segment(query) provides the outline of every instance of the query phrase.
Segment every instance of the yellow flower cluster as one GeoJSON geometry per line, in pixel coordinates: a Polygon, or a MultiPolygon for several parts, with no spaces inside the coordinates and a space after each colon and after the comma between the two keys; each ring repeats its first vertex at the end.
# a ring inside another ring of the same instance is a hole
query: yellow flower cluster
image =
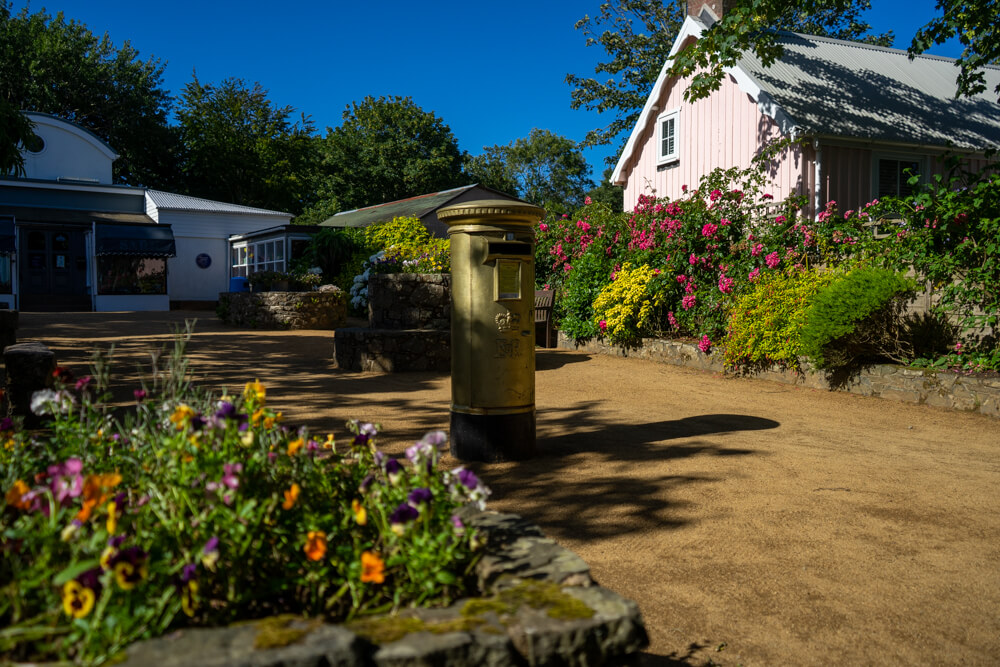
{"type": "Polygon", "coordinates": [[[593,303],[594,320],[602,331],[606,335],[614,342],[622,342],[636,340],[650,327],[655,309],[661,302],[659,295],[650,293],[649,284],[658,271],[645,264],[634,268],[627,261],[616,274],[614,280],[608,285],[604,287],[593,303]]]}

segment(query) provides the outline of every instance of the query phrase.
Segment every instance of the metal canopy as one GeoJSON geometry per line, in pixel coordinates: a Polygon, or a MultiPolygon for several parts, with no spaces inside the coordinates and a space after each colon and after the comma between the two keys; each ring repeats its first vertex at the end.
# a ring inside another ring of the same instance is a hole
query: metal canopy
{"type": "Polygon", "coordinates": [[[96,223],[95,254],[101,256],[121,255],[151,257],[176,257],[176,246],[170,225],[120,225],[96,223]]]}

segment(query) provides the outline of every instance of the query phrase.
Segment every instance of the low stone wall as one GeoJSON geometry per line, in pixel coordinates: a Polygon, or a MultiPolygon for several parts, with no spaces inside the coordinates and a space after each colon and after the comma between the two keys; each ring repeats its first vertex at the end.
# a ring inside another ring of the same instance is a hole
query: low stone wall
{"type": "Polygon", "coordinates": [[[265,329],[335,329],[345,324],[347,312],[346,295],[341,291],[314,291],[308,292],[231,292],[220,294],[217,312],[221,320],[227,324],[265,329]]]}
{"type": "Polygon", "coordinates": [[[334,360],[337,368],[365,372],[380,372],[449,371],[451,365],[450,330],[406,330],[357,328],[338,328],[335,333],[334,344],[334,360]]]}
{"type": "Polygon", "coordinates": [[[373,329],[433,329],[444,330],[450,328],[450,292],[451,274],[422,274],[402,273],[398,274],[375,274],[370,277],[368,286],[369,326],[373,329]]]}
{"type": "Polygon", "coordinates": [[[129,667],[170,667],[248,665],[259,667],[336,665],[394,667],[434,665],[476,667],[508,665],[598,667],[631,663],[649,642],[637,604],[595,584],[583,559],[546,538],[537,527],[516,516],[464,509],[463,522],[477,530],[485,542],[484,553],[475,570],[482,597],[463,600],[445,609],[407,610],[397,616],[364,619],[342,627],[294,617],[281,617],[216,629],[190,629],[130,646],[122,664],[129,667]]]}
{"type": "Polygon", "coordinates": [[[374,274],[369,279],[368,291],[369,311],[369,328],[336,329],[334,357],[337,368],[368,372],[449,371],[451,366],[450,349],[450,274],[374,274]]]}
{"type": "MultiPolygon", "coordinates": [[[[953,372],[910,368],[886,364],[873,365],[848,378],[840,378],[815,370],[804,364],[802,373],[781,369],[775,369],[746,374],[747,376],[818,389],[841,391],[862,395],[973,412],[1000,417],[1000,378],[968,376],[953,372]]],[[[720,351],[705,356],[696,345],[661,339],[643,339],[641,347],[625,348],[596,340],[579,343],[560,333],[558,347],[602,354],[645,359],[709,371],[725,372],[720,351]]]]}

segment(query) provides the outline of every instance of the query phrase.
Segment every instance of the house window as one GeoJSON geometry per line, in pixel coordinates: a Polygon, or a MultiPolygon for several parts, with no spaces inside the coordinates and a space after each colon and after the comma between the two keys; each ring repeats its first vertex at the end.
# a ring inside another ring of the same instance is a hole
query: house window
{"type": "Polygon", "coordinates": [[[661,165],[679,160],[679,110],[675,110],[660,115],[657,120],[657,164],[661,165]]]}
{"type": "Polygon", "coordinates": [[[231,248],[231,277],[235,277],[239,276],[248,277],[248,249],[246,245],[243,246],[231,248]]]}
{"type": "Polygon", "coordinates": [[[97,257],[98,294],[132,295],[137,294],[167,294],[167,272],[166,259],[161,257],[140,257],[124,255],[103,255],[97,257]]]}
{"type": "Polygon", "coordinates": [[[915,175],[924,176],[924,159],[909,157],[894,157],[876,156],[875,179],[874,190],[877,198],[888,197],[905,197],[913,193],[914,187],[909,184],[909,178],[915,175]]]}

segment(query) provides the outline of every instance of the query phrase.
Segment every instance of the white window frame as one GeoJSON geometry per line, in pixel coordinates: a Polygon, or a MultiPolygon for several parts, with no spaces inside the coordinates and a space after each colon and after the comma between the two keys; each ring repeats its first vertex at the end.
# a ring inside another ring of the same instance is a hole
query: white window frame
{"type": "Polygon", "coordinates": [[[916,162],[918,165],[917,169],[921,184],[927,183],[929,179],[929,160],[927,155],[885,152],[873,152],[872,157],[871,175],[872,199],[878,198],[880,196],[887,196],[879,194],[879,169],[881,160],[889,160],[899,162],[916,162]]]}
{"type": "Polygon", "coordinates": [[[678,162],[680,158],[680,109],[678,108],[663,113],[657,117],[656,132],[656,144],[657,166],[678,162]],[[673,123],[673,151],[664,155],[663,148],[664,137],[663,132],[664,124],[672,119],[673,123]]]}

